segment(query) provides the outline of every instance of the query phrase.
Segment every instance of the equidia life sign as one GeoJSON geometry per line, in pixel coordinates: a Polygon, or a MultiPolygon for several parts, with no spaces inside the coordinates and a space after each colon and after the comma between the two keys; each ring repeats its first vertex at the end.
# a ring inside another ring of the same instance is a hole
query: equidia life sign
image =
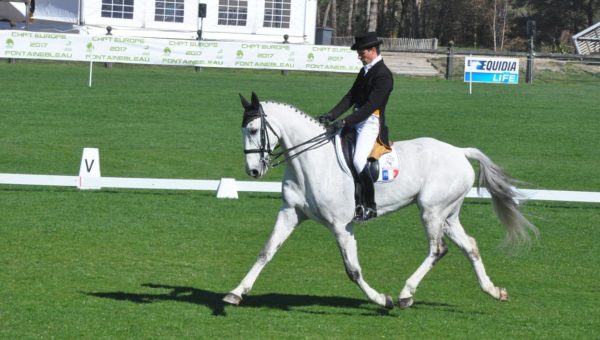
{"type": "Polygon", "coordinates": [[[493,83],[510,84],[518,84],[519,76],[519,60],[516,58],[502,58],[480,57],[466,57],[465,62],[464,81],[467,82],[493,83]]]}

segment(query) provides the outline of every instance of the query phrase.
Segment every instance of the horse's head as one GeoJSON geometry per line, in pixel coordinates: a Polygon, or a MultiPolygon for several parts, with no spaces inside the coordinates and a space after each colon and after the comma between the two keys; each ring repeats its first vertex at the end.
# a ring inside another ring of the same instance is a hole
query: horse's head
{"type": "Polygon", "coordinates": [[[279,142],[279,138],[269,123],[257,96],[253,91],[250,103],[240,94],[241,102],[244,108],[244,112],[242,124],[242,131],[244,143],[244,151],[246,159],[246,171],[248,175],[257,178],[261,177],[267,172],[272,151],[279,142]]]}

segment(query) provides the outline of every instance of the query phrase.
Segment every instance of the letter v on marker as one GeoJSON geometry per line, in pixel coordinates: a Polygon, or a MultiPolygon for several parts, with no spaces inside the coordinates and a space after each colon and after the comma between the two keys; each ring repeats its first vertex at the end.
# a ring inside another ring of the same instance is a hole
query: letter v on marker
{"type": "Polygon", "coordinates": [[[93,158],[90,164],[88,164],[88,159],[85,159],[85,163],[87,172],[90,173],[91,171],[95,160],[93,158]]]}

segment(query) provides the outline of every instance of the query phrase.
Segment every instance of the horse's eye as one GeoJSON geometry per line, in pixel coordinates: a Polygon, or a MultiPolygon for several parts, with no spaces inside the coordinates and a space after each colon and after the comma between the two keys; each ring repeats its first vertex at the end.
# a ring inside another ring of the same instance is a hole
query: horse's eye
{"type": "Polygon", "coordinates": [[[258,129],[254,128],[251,128],[248,130],[249,134],[254,135],[258,132],[258,129]]]}

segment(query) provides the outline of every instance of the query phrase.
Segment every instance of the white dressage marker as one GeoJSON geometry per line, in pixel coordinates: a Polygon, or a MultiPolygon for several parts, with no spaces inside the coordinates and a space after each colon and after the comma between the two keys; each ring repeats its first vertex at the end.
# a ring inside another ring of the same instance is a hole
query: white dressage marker
{"type": "Polygon", "coordinates": [[[84,148],[81,161],[79,175],[79,189],[99,189],[101,188],[97,183],[97,179],[101,178],[100,169],[100,164],[99,149],[95,148],[84,148]]]}

